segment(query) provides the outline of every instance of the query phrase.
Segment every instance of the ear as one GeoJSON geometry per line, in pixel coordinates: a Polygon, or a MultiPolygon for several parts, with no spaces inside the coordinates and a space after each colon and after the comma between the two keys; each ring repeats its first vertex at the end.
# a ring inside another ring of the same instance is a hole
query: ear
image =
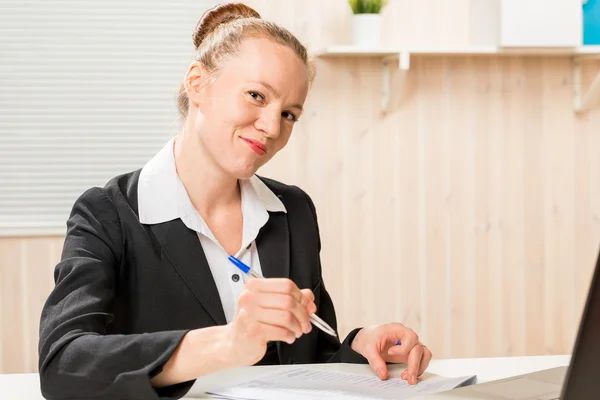
{"type": "Polygon", "coordinates": [[[190,104],[194,104],[197,108],[199,106],[203,98],[202,94],[209,82],[209,74],[204,65],[199,62],[192,62],[188,68],[184,81],[185,88],[190,104]]]}

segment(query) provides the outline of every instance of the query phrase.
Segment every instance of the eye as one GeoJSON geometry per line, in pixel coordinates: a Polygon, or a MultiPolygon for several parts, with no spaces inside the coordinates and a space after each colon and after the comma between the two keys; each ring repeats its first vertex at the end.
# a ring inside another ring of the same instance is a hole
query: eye
{"type": "Polygon", "coordinates": [[[292,113],[287,111],[283,111],[285,112],[282,112],[282,115],[285,119],[290,120],[295,122],[298,120],[295,114],[292,113]]]}
{"type": "Polygon", "coordinates": [[[265,100],[265,97],[261,94],[257,92],[251,91],[248,92],[248,93],[253,99],[257,101],[262,102],[265,100]]]}

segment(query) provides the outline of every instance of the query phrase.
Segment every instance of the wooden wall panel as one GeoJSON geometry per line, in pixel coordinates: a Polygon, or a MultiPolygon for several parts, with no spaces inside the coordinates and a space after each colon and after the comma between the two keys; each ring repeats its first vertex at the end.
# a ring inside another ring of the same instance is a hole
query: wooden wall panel
{"type": "Polygon", "coordinates": [[[1,324],[0,367],[3,372],[16,372],[25,370],[25,367],[23,350],[25,346],[23,338],[23,318],[24,316],[22,307],[24,295],[21,285],[22,277],[20,269],[20,260],[22,256],[20,243],[22,241],[18,239],[3,239],[0,242],[0,267],[1,280],[0,284],[1,290],[0,296],[1,324]]]}
{"type": "MultiPolygon", "coordinates": [[[[569,353],[600,240],[600,226],[596,218],[600,182],[597,162],[589,149],[597,144],[598,110],[579,116],[571,111],[571,66],[569,57],[415,57],[407,80],[408,92],[399,107],[386,117],[374,116],[365,132],[361,106],[370,94],[365,94],[357,77],[347,79],[362,67],[371,65],[372,88],[378,88],[381,82],[372,60],[320,60],[318,69],[327,71],[315,85],[311,106],[321,116],[325,108],[338,110],[321,124],[311,120],[298,130],[294,143],[264,171],[285,181],[286,151],[297,152],[304,141],[319,140],[322,147],[303,147],[315,151],[304,155],[306,165],[334,165],[338,180],[330,179],[332,169],[307,169],[305,176],[297,175],[294,182],[307,190],[315,198],[321,222],[325,275],[341,313],[342,329],[391,319],[403,321],[416,328],[441,357],[569,353]],[[371,178],[373,194],[360,195],[365,188],[365,170],[371,178]],[[357,284],[356,275],[363,276],[366,268],[375,282],[357,284]],[[365,296],[365,287],[378,287],[377,295],[365,296]],[[332,90],[337,94],[337,103],[331,104],[332,90]],[[375,247],[366,236],[374,233],[375,247]],[[324,82],[335,75],[335,82],[324,82]],[[350,116],[346,110],[356,107],[350,116]],[[360,99],[349,94],[360,93],[360,99]]],[[[598,70],[598,63],[589,64],[585,74],[598,70]]]]}
{"type": "Polygon", "coordinates": [[[37,371],[37,347],[40,313],[47,296],[53,286],[53,269],[60,256],[63,238],[41,238],[0,238],[0,373],[16,373],[37,371]]]}

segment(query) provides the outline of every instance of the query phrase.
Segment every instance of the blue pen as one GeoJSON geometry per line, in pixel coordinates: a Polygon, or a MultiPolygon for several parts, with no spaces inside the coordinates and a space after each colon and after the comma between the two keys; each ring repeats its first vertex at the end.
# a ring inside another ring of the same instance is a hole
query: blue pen
{"type": "MultiPolygon", "coordinates": [[[[253,270],[248,266],[237,258],[231,255],[228,258],[230,262],[231,262],[243,272],[254,278],[261,279],[265,278],[259,273],[253,270]]],[[[335,330],[330,327],[327,323],[315,314],[314,313],[310,315],[310,319],[311,323],[324,332],[334,337],[337,337],[335,330]]]]}

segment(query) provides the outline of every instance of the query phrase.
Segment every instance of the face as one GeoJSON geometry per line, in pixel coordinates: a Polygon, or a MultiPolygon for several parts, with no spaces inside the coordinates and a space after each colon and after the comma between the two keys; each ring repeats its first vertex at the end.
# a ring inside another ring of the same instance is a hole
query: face
{"type": "Polygon", "coordinates": [[[217,72],[214,78],[207,84],[207,74],[200,65],[197,69],[199,87],[188,89],[188,96],[192,105],[190,112],[196,114],[194,133],[199,143],[219,168],[237,178],[249,178],[263,165],[285,146],[289,139],[296,121],[300,117],[309,86],[307,68],[303,62],[292,49],[265,38],[247,38],[242,42],[238,54],[227,58],[217,72]]]}

